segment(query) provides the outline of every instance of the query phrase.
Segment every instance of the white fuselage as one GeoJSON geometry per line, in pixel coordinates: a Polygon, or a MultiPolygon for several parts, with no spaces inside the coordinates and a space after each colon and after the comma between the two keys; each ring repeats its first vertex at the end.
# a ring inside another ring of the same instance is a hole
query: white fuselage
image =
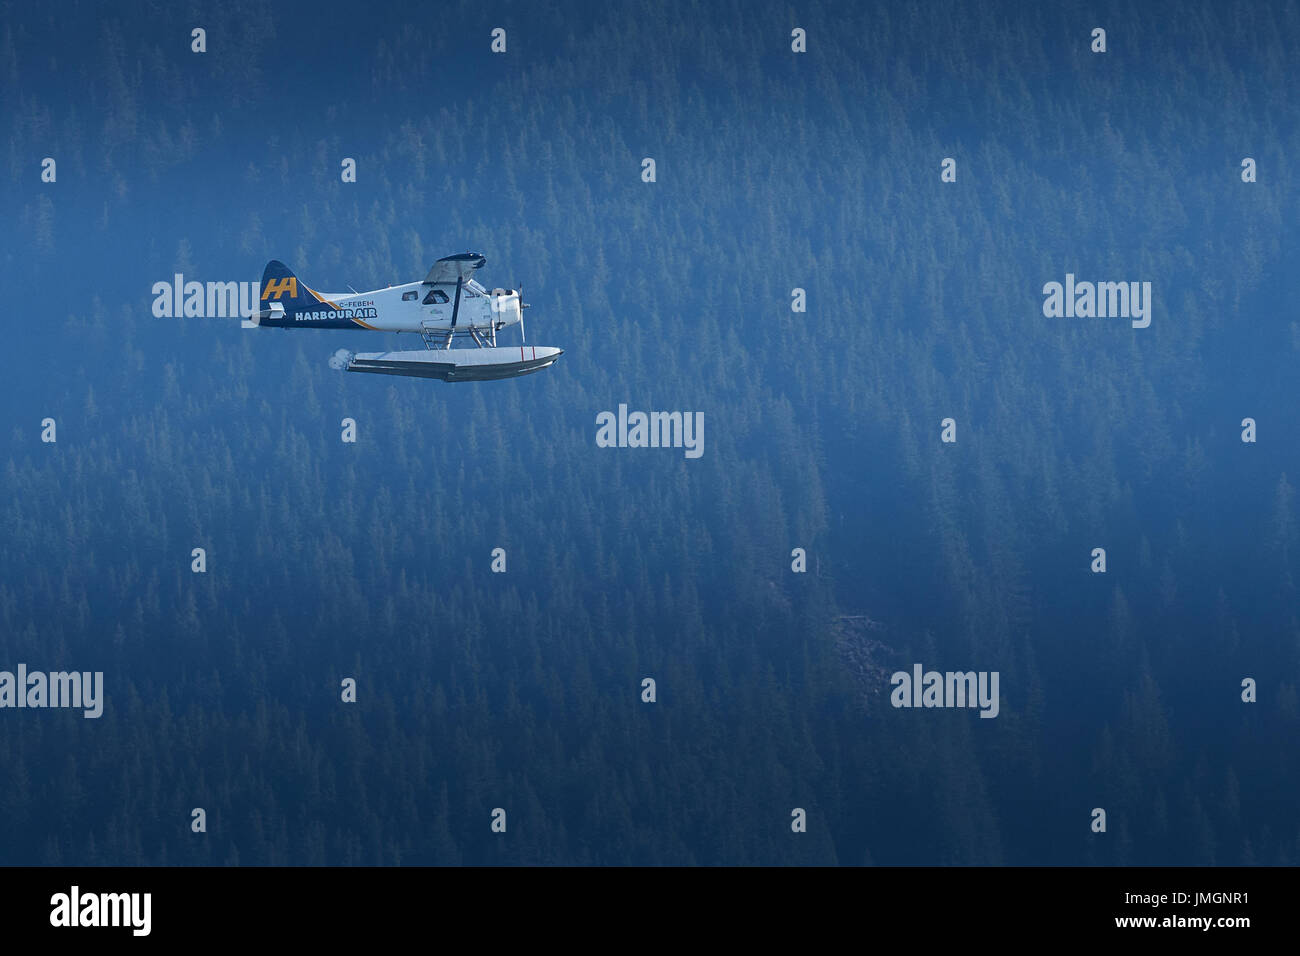
{"type": "MultiPolygon", "coordinates": [[[[456,291],[455,283],[431,285],[418,281],[361,293],[317,294],[323,300],[342,309],[361,310],[371,317],[353,320],[365,327],[383,331],[404,332],[451,330],[456,291]]],[[[455,330],[460,332],[497,330],[520,322],[522,305],[519,291],[498,289],[489,291],[471,278],[462,284],[455,330]]]]}

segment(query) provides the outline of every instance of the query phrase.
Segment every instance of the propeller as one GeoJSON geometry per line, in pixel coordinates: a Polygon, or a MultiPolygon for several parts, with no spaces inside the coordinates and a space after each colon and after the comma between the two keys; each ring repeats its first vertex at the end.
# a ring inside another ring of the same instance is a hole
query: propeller
{"type": "Polygon", "coordinates": [[[524,328],[524,322],[523,311],[525,307],[523,302],[522,285],[519,285],[517,290],[520,312],[521,344],[527,341],[524,328]]]}

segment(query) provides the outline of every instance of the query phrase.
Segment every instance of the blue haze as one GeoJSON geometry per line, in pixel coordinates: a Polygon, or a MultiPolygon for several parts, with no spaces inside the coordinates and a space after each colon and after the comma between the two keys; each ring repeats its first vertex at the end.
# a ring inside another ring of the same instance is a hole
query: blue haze
{"type": "Polygon", "coordinates": [[[1293,864],[1300,860],[1297,539],[1300,192],[1300,8],[1294,3],[788,4],[724,3],[180,4],[6,6],[0,19],[4,341],[0,550],[0,668],[104,670],[106,714],[0,709],[0,861],[9,864],[1293,864]],[[326,364],[333,350],[416,347],[403,336],[240,329],[237,320],[154,317],[154,282],[254,280],[277,257],[318,290],[419,279],[436,257],[471,249],[486,254],[485,284],[525,287],[529,341],[567,350],[553,369],[514,381],[462,385],[337,373],[326,364]],[[887,674],[918,661],[939,670],[999,670],[1001,715],[890,708],[887,674]],[[595,447],[595,415],[619,406],[704,412],[706,454],[595,447]],[[1043,283],[1078,278],[1153,282],[1154,320],[1044,318],[1043,283]],[[791,548],[808,549],[810,573],[791,573],[791,548]],[[508,809],[508,834],[489,832],[492,808],[508,809]],[[357,419],[358,444],[339,442],[341,418],[357,419]],[[1089,52],[1092,27],[1107,28],[1108,53],[1089,52]],[[191,548],[207,548],[208,573],[190,573],[191,548]],[[508,54],[488,52],[495,26],[507,28],[508,54]],[[489,573],[492,548],[508,550],[508,573],[489,573]],[[1107,574],[1089,573],[1092,548],[1107,548],[1107,574]],[[339,702],[342,678],[358,679],[358,703],[339,702]],[[1107,808],[1108,833],[1089,832],[1092,808],[1107,808]],[[208,833],[190,833],[191,808],[207,809],[208,833]],[[192,27],[207,29],[207,54],[189,52],[192,27]],[[658,703],[639,701],[644,676],[658,680],[658,703]],[[941,445],[939,421],[952,416],[959,441],[941,445]],[[790,52],[793,27],[808,30],[808,53],[790,52]],[[790,832],[793,807],[808,810],[808,833],[790,832]],[[1240,701],[1242,678],[1258,681],[1258,704],[1240,701]],[[957,159],[957,183],[939,181],[942,158],[957,159]],[[44,417],[57,419],[57,444],[39,441],[44,417]],[[340,182],[342,158],[357,159],[357,183],[340,182]],[[791,313],[792,288],[807,290],[808,313],[791,313]],[[1244,156],[1258,161],[1258,183],[1240,181],[1244,156]],[[44,156],[57,159],[57,183],[40,182],[44,156]],[[1246,416],[1258,421],[1258,443],[1239,440],[1246,416]],[[641,182],[642,158],[656,159],[657,183],[641,182]]]}

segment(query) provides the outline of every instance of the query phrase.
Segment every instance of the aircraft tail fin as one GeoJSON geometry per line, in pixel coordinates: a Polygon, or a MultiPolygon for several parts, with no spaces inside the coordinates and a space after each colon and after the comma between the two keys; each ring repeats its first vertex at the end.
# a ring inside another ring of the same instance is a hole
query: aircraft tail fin
{"type": "Polygon", "coordinates": [[[320,308],[322,300],[283,263],[278,260],[272,260],[267,265],[264,271],[260,289],[260,305],[263,310],[268,310],[275,302],[282,306],[286,314],[291,314],[301,311],[312,311],[320,308]]]}

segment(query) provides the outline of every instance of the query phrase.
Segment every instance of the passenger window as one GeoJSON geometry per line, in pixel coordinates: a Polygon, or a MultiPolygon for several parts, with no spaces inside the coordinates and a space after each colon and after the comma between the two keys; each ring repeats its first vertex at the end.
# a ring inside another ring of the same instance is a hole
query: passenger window
{"type": "Polygon", "coordinates": [[[445,304],[449,302],[449,298],[446,293],[439,289],[431,289],[423,301],[424,305],[439,304],[445,304]]]}
{"type": "Polygon", "coordinates": [[[418,293],[414,290],[409,290],[411,291],[404,292],[402,296],[402,301],[414,301],[418,297],[418,293]]]}

